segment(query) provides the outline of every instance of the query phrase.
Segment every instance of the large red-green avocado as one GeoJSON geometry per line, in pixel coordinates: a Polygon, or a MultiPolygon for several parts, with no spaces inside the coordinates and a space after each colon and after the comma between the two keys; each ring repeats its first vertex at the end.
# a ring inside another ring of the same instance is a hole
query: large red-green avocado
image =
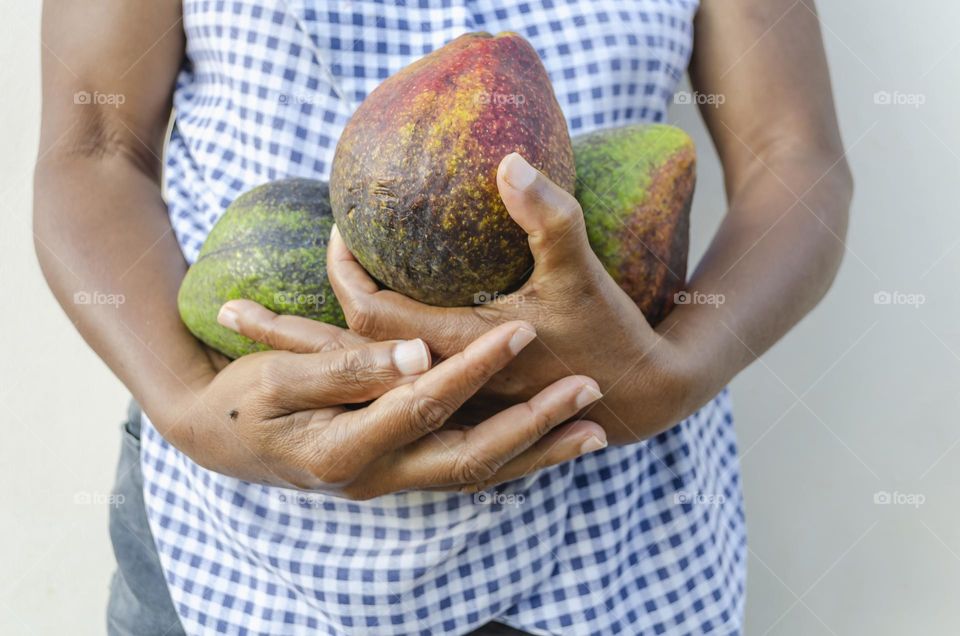
{"type": "Polygon", "coordinates": [[[516,151],[568,192],[574,192],[575,173],[569,132],[545,70],[533,47],[517,34],[470,33],[462,36],[387,79],[364,100],[346,126],[335,152],[330,183],[333,214],[346,244],[368,272],[387,287],[428,304],[443,306],[473,305],[477,296],[508,292],[520,285],[533,267],[525,232],[509,217],[496,186],[497,166],[506,155],[516,151]]]}
{"type": "Polygon", "coordinates": [[[696,154],[693,142],[683,130],[672,126],[655,124],[636,124],[602,130],[575,137],[573,141],[577,175],[576,197],[582,206],[590,245],[609,273],[637,304],[651,325],[659,323],[674,305],[676,294],[683,289],[686,277],[689,240],[689,215],[695,184],[696,154]]]}

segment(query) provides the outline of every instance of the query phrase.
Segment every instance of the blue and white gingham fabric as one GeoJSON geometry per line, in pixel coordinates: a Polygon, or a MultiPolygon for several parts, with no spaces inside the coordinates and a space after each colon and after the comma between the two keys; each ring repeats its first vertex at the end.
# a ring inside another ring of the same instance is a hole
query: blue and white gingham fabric
{"type": "MultiPolygon", "coordinates": [[[[359,503],[243,482],[202,469],[167,443],[145,417],[141,450],[147,513],[174,603],[189,634],[463,634],[493,619],[537,635],[740,633],[745,585],[745,527],[729,398],[726,390],[694,416],[643,444],[608,449],[503,486],[483,501],[469,495],[411,492],[359,503]]],[[[671,95],[687,64],[692,44],[694,0],[183,0],[188,59],[175,89],[176,121],[168,148],[166,190],[172,224],[187,259],[192,262],[214,222],[236,195],[267,181],[290,176],[328,178],[336,141],[353,108],[384,78],[466,31],[514,31],[526,36],[543,59],[573,134],[632,122],[664,120],[671,95]]]]}

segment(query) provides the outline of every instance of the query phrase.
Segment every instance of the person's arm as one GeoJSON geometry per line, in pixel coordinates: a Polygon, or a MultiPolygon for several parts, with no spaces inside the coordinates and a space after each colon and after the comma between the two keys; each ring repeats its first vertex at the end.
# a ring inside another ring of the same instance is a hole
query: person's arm
{"type": "Polygon", "coordinates": [[[163,422],[162,413],[184,410],[195,392],[211,380],[216,370],[204,349],[182,324],[176,308],[176,294],[187,267],[172,231],[160,190],[161,154],[170,113],[174,82],[185,52],[179,1],[169,0],[142,3],[113,0],[82,2],[48,0],[44,7],[42,29],[43,111],[34,192],[34,232],[36,251],[47,282],[80,333],[123,382],[148,414],[163,422]]]}
{"type": "Polygon", "coordinates": [[[379,290],[334,233],[328,253],[330,278],[352,330],[373,338],[423,337],[437,354],[445,357],[491,324],[522,317],[536,326],[539,340],[486,387],[482,395],[496,404],[521,400],[564,373],[586,373],[598,381],[605,398],[588,413],[605,428],[611,443],[630,444],[663,431],[707,402],[742,369],[779,339],[819,301],[833,280],[841,259],[852,185],[837,127],[826,63],[816,17],[804,5],[785,0],[704,0],[697,19],[693,74],[696,89],[725,96],[721,107],[704,106],[704,115],[723,161],[730,211],[689,284],[689,290],[724,299],[723,305],[681,304],[653,331],[638,309],[606,273],[588,246],[581,210],[574,198],[513,154],[501,163],[498,178],[501,196],[512,218],[527,231],[536,266],[530,278],[519,291],[494,304],[465,308],[432,308],[387,290],[379,290]]]}
{"type": "Polygon", "coordinates": [[[659,330],[669,330],[673,339],[695,346],[706,359],[713,360],[702,383],[704,398],[768,349],[817,304],[832,283],[845,250],[844,245],[853,186],[835,114],[830,78],[813,3],[794,3],[789,0],[704,0],[695,23],[696,42],[690,71],[694,89],[705,95],[723,95],[723,100],[701,100],[701,112],[721,157],[729,203],[728,213],[690,281],[687,289],[723,295],[724,303],[718,310],[708,305],[677,306],[659,330]]]}
{"type": "MultiPolygon", "coordinates": [[[[172,231],[160,189],[161,152],[170,113],[173,85],[185,51],[178,0],[47,1],[43,18],[43,107],[41,145],[36,167],[34,224],[37,254],[51,289],[84,338],[131,391],[163,436],[201,466],[252,482],[322,490],[350,498],[367,498],[407,488],[477,488],[594,450],[605,432],[590,421],[562,424],[599,395],[593,379],[571,375],[551,385],[529,401],[465,431],[445,427],[449,415],[532,340],[536,331],[520,321],[488,330],[460,353],[434,368],[423,341],[371,342],[332,326],[312,331],[309,341],[289,351],[262,352],[231,362],[207,352],[180,322],[175,296],[187,268],[172,231]],[[343,405],[369,403],[366,407],[347,409],[343,405]]],[[[274,322],[296,333],[307,320],[243,311],[244,301],[235,301],[220,313],[226,326],[258,324],[253,337],[270,339],[274,322]]]]}

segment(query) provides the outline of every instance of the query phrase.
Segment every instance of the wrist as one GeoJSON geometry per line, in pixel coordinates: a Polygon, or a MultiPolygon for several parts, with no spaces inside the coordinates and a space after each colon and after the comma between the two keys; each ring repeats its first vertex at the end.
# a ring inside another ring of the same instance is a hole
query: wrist
{"type": "Polygon", "coordinates": [[[180,450],[185,450],[195,432],[195,422],[192,422],[198,406],[203,403],[203,394],[216,376],[217,371],[213,361],[203,352],[198,352],[194,364],[188,366],[178,374],[166,368],[164,381],[154,381],[138,400],[159,433],[169,442],[180,450]]]}
{"type": "Polygon", "coordinates": [[[694,355],[680,343],[658,335],[656,339],[636,346],[630,355],[622,358],[630,370],[623,377],[624,368],[618,372],[622,380],[614,384],[603,400],[612,414],[604,424],[612,444],[629,444],[647,439],[668,429],[687,417],[707,401],[704,379],[707,365],[702,356],[694,355]]]}
{"type": "Polygon", "coordinates": [[[678,421],[691,415],[716,396],[731,378],[726,375],[722,353],[717,351],[702,339],[693,338],[688,334],[683,335],[677,334],[676,338],[664,334],[661,346],[665,354],[669,389],[669,395],[674,396],[678,421]]]}

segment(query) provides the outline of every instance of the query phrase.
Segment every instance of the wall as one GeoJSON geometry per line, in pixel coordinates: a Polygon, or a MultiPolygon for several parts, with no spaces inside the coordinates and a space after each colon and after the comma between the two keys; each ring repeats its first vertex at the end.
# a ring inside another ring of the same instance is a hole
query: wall
{"type": "MultiPolygon", "coordinates": [[[[822,0],[818,3],[842,129],[857,186],[843,267],[828,297],[795,330],[733,382],[749,531],[747,634],[956,634],[960,612],[954,598],[960,582],[960,523],[955,485],[960,477],[960,420],[956,413],[960,372],[960,302],[956,284],[960,258],[960,219],[955,189],[960,158],[960,125],[955,115],[960,67],[959,5],[927,1],[908,5],[860,0],[822,0]],[[892,304],[876,304],[874,294],[889,292],[892,304]]],[[[699,189],[694,208],[694,252],[701,252],[720,219],[722,187],[718,163],[693,106],[676,107],[670,116],[695,135],[701,158],[699,189]]]]}
{"type": "Polygon", "coordinates": [[[118,428],[124,414],[126,391],[79,337],[47,289],[34,256],[31,228],[32,171],[39,131],[39,2],[1,1],[0,10],[4,17],[0,40],[4,63],[0,68],[0,86],[4,87],[0,108],[0,202],[0,284],[4,297],[0,329],[0,402],[0,473],[5,484],[0,490],[0,559],[5,572],[0,583],[0,634],[104,634],[104,609],[113,558],[108,539],[106,503],[93,503],[109,495],[119,444],[118,428]]]}

